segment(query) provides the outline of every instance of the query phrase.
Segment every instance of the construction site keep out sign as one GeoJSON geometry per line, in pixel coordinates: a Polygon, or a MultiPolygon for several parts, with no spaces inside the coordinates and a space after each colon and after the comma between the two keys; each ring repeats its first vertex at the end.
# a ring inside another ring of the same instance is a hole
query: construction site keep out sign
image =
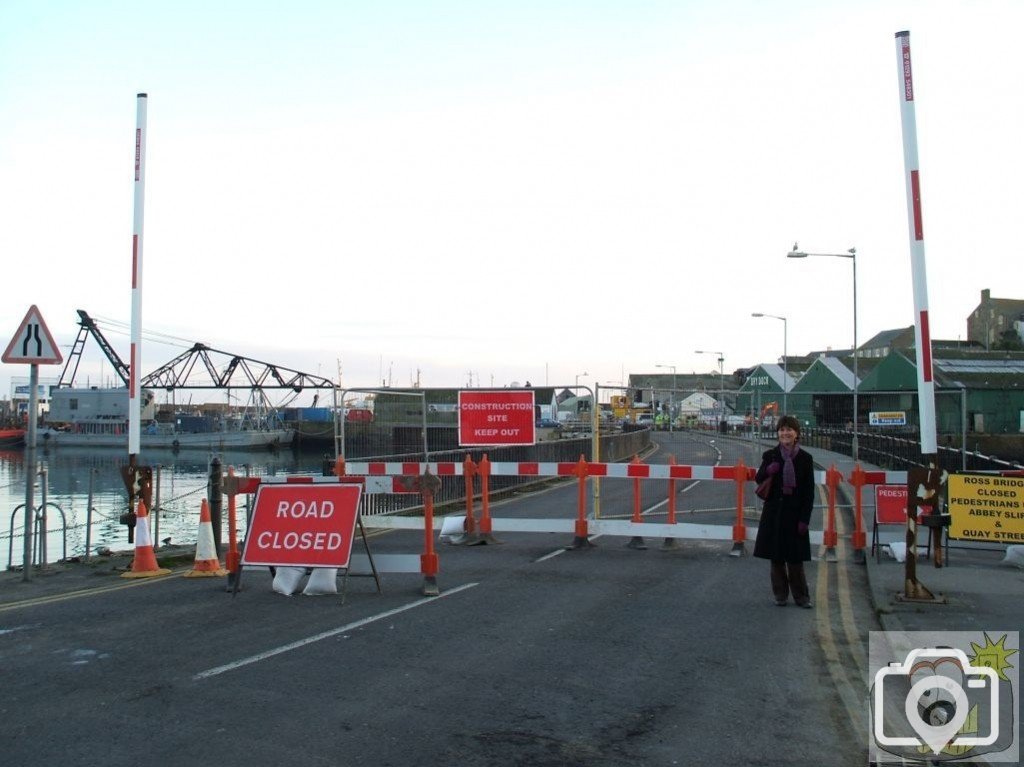
{"type": "Polygon", "coordinates": [[[242,559],[242,565],[348,568],[349,564],[362,488],[357,484],[261,484],[257,492],[242,559]]]}
{"type": "Polygon", "coordinates": [[[487,445],[531,445],[535,443],[534,391],[459,391],[458,397],[459,419],[459,445],[464,446],[487,445]]]}

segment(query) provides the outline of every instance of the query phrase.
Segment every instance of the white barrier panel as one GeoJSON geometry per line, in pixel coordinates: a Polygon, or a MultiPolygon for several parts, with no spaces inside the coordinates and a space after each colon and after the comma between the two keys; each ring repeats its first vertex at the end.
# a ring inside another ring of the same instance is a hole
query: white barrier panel
{"type": "MultiPolygon", "coordinates": [[[[373,563],[378,573],[421,573],[421,568],[420,554],[374,554],[373,563]]],[[[369,558],[364,554],[353,553],[350,564],[349,573],[353,575],[372,575],[369,558]]]]}
{"type": "MultiPolygon", "coordinates": [[[[660,538],[670,538],[732,541],[732,525],[703,525],[688,523],[671,524],[647,522],[635,523],[628,520],[587,519],[588,534],[628,537],[641,536],[660,538]]],[[[576,519],[538,519],[492,518],[492,532],[525,532],[574,534],[576,519]]],[[[423,517],[411,517],[387,516],[364,519],[364,525],[385,529],[423,530],[423,517]]],[[[461,530],[463,516],[453,517],[434,518],[434,530],[442,530],[445,520],[457,520],[461,530]]],[[[823,531],[810,531],[810,543],[820,546],[823,542],[823,531]]],[[[758,528],[747,525],[746,530],[746,540],[755,541],[758,528]]]]}

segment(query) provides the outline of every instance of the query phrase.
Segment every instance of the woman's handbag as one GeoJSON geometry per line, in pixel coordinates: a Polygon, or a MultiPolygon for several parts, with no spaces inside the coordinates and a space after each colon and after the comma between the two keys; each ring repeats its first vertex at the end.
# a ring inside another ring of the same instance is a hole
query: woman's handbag
{"type": "Polygon", "coordinates": [[[767,500],[770,494],[772,480],[772,476],[768,476],[757,485],[755,492],[758,497],[763,500],[767,500]]]}

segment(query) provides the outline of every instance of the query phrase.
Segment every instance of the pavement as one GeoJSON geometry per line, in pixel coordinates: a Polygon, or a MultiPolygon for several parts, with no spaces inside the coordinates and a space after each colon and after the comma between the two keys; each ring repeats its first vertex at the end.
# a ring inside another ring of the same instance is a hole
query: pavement
{"type": "MultiPolygon", "coordinates": [[[[943,549],[943,566],[937,567],[924,550],[925,531],[919,533],[920,548],[916,568],[917,589],[911,589],[910,594],[931,594],[933,598],[906,599],[906,564],[896,561],[884,548],[879,560],[871,554],[873,494],[867,487],[863,493],[864,525],[867,535],[866,566],[872,601],[884,631],[1023,631],[1024,566],[1006,563],[1005,547],[984,547],[968,542],[950,541],[948,549],[943,549]]],[[[827,469],[834,465],[847,478],[855,465],[849,456],[815,448],[810,450],[820,468],[827,469]]],[[[886,526],[881,536],[881,541],[905,539],[905,529],[886,526]]],[[[882,470],[876,466],[861,462],[864,471],[882,470]]]]}

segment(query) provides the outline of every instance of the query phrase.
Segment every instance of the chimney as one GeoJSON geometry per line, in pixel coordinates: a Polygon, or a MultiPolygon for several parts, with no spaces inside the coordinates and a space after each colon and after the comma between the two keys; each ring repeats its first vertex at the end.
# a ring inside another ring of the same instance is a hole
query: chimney
{"type": "Polygon", "coordinates": [[[981,303],[987,303],[990,299],[990,289],[983,289],[981,292],[981,303]]]}

